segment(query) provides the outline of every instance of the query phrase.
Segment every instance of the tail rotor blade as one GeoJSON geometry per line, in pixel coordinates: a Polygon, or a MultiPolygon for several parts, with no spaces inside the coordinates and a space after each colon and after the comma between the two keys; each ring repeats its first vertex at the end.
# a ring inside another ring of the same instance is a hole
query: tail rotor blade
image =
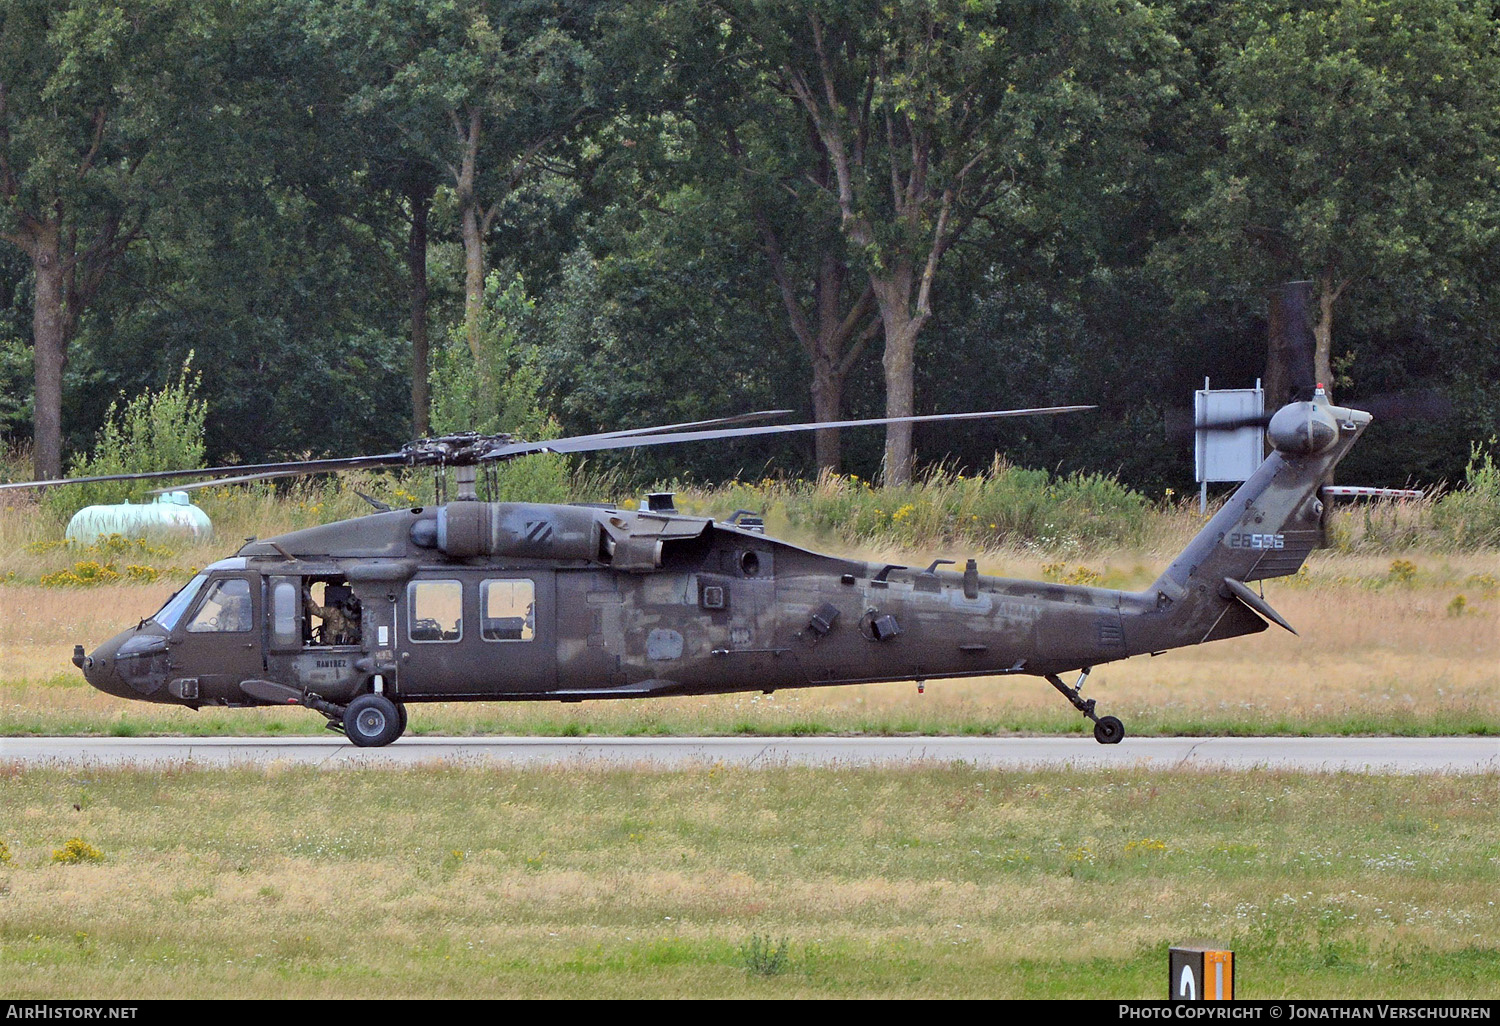
{"type": "Polygon", "coordinates": [[[1231,432],[1249,428],[1265,428],[1269,423],[1271,414],[1266,414],[1219,420],[1194,421],[1193,410],[1185,408],[1174,408],[1164,411],[1164,427],[1167,440],[1171,442],[1181,442],[1190,441],[1198,431],[1231,432]]]}
{"type": "Polygon", "coordinates": [[[1369,412],[1378,421],[1435,421],[1444,419],[1453,413],[1453,403],[1445,393],[1429,390],[1413,391],[1376,394],[1363,399],[1341,401],[1340,405],[1369,412]]]}

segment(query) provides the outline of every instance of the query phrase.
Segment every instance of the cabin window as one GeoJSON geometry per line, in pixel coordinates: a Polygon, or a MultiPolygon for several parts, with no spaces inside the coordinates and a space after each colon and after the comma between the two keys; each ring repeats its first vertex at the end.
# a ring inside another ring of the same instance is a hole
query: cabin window
{"type": "Polygon", "coordinates": [[[535,635],[535,585],[531,579],[511,579],[507,580],[486,580],[481,585],[482,638],[487,641],[531,641],[535,635]]]}
{"type": "Polygon", "coordinates": [[[413,642],[448,642],[461,640],[462,634],[462,584],[457,580],[413,581],[408,588],[409,636],[413,642]]]}
{"type": "Polygon", "coordinates": [[[295,643],[299,636],[296,605],[297,589],[295,585],[289,582],[283,581],[274,585],[272,592],[272,629],[278,641],[295,643]]]}
{"type": "Polygon", "coordinates": [[[252,629],[252,607],[249,581],[241,578],[231,578],[214,582],[210,587],[202,604],[187,626],[188,632],[244,632],[252,629]]]}

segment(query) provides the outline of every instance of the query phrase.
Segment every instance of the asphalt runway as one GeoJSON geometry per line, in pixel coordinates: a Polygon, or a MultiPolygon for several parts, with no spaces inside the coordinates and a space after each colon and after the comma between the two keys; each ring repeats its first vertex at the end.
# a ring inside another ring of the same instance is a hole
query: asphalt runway
{"type": "Polygon", "coordinates": [[[1500,739],[1465,737],[1417,738],[1127,738],[1119,745],[1103,746],[1086,737],[628,737],[624,738],[498,737],[472,738],[408,737],[382,749],[361,749],[336,736],[284,738],[0,738],[0,762],[32,766],[222,766],[296,764],[328,768],[405,767],[434,763],[522,766],[596,765],[607,764],[670,768],[717,764],[756,767],[786,765],[851,766],[965,763],[991,768],[1104,767],[1223,769],[1261,768],[1321,772],[1485,774],[1500,772],[1500,739]]]}

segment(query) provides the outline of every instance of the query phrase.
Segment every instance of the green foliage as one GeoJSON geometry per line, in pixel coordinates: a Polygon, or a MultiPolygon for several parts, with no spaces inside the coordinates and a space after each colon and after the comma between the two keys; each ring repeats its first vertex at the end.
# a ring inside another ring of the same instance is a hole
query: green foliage
{"type": "MultiPolygon", "coordinates": [[[[543,378],[538,347],[523,337],[532,323],[534,306],[518,273],[507,282],[498,270],[487,277],[484,304],[480,312],[477,355],[470,347],[464,324],[456,324],[431,356],[432,429],[439,434],[474,431],[486,434],[504,432],[531,440],[555,437],[559,433],[556,424],[543,407],[543,378]]],[[[495,501],[565,501],[569,490],[567,459],[561,455],[535,455],[489,469],[482,481],[482,497],[495,501]]]]}
{"type": "MultiPolygon", "coordinates": [[[[208,404],[198,397],[200,377],[191,368],[191,352],[175,382],[170,382],[155,392],[146,392],[125,401],[124,397],[112,402],[92,455],[75,457],[68,466],[69,477],[94,476],[196,468],[204,466],[204,431],[208,404]]],[[[132,482],[108,482],[51,489],[43,500],[55,516],[65,519],[84,506],[143,500],[154,484],[140,481],[132,482]]]]}
{"type": "MultiPolygon", "coordinates": [[[[1217,6],[1073,0],[1040,7],[946,0],[847,3],[677,0],[661,5],[251,0],[193,5],[147,0],[118,9],[70,0],[15,0],[0,11],[0,65],[7,73],[0,146],[18,189],[0,213],[0,433],[30,436],[37,237],[24,214],[76,241],[76,289],[58,303],[70,340],[61,401],[63,439],[73,452],[91,448],[112,396],[158,388],[196,346],[211,416],[204,436],[212,463],[393,450],[410,435],[409,232],[417,196],[430,213],[428,324],[438,350],[464,314],[466,270],[497,265],[525,280],[514,311],[498,310],[495,285],[481,290],[491,330],[541,350],[489,379],[448,351],[449,425],[535,432],[529,370],[544,374],[538,407],[574,434],[787,406],[807,420],[813,366],[792,307],[816,328],[824,305],[848,314],[875,272],[893,276],[905,258],[918,281],[934,240],[961,230],[961,244],[941,248],[915,359],[915,413],[1095,401],[1108,414],[918,431],[918,455],[983,467],[995,451],[1060,476],[1107,471],[1138,490],[1188,487],[1188,447],[1166,443],[1160,421],[1202,381],[1245,386],[1264,372],[1264,285],[1292,275],[1343,284],[1335,359],[1357,394],[1441,387],[1462,411],[1441,425],[1377,424],[1339,471],[1370,485],[1457,479],[1471,441],[1498,430],[1500,354],[1485,332],[1500,315],[1496,229],[1497,50],[1489,13],[1457,0],[1262,0],[1217,6]],[[849,155],[848,183],[839,180],[834,132],[849,155]],[[466,214],[480,223],[467,251],[459,239],[466,214]],[[769,258],[773,236],[783,257],[784,289],[769,258]]],[[[810,436],[620,453],[641,478],[792,475],[810,468],[810,436]]],[[[848,417],[879,415],[885,404],[878,325],[846,367],[841,404],[848,417]]],[[[1432,519],[1381,505],[1353,513],[1357,548],[1431,543],[1432,519]]],[[[562,489],[561,476],[516,465],[495,494],[549,497],[562,489]]],[[[848,432],[841,439],[844,468],[872,475],[880,462],[878,431],[848,432]]],[[[1456,546],[1484,545],[1474,494],[1443,510],[1456,546]]]]}
{"type": "Polygon", "coordinates": [[[554,408],[564,423],[591,426],[609,412],[611,403],[619,401],[618,375],[611,379],[610,370],[626,362],[614,320],[613,305],[600,280],[599,267],[587,250],[581,247],[565,257],[559,281],[537,302],[537,336],[544,350],[542,363],[549,391],[555,398],[554,408]]]}
{"type": "Polygon", "coordinates": [[[786,498],[786,512],[791,522],[841,536],[916,546],[941,541],[967,541],[976,545],[1025,544],[1048,550],[1101,543],[1138,544],[1145,535],[1149,509],[1146,499],[1109,475],[1081,473],[1057,478],[1045,471],[1017,468],[997,458],[986,473],[968,476],[941,469],[931,472],[917,485],[875,488],[853,476],[827,475],[815,486],[791,485],[786,498]]]}
{"type": "Polygon", "coordinates": [[[485,433],[507,432],[530,438],[546,438],[552,425],[541,404],[542,381],[536,345],[522,339],[534,308],[519,273],[508,280],[497,270],[487,277],[480,316],[477,351],[470,348],[465,327],[456,324],[432,355],[432,425],[436,434],[470,431],[485,433]]]}
{"type": "Polygon", "coordinates": [[[32,358],[28,345],[16,338],[0,338],[0,434],[9,435],[30,424],[33,414],[32,358]]]}
{"type": "Polygon", "coordinates": [[[1494,459],[1495,436],[1487,444],[1471,443],[1465,487],[1442,497],[1434,511],[1434,521],[1449,543],[1457,548],[1468,550],[1500,546],[1500,470],[1494,459]]]}
{"type": "Polygon", "coordinates": [[[770,937],[756,934],[739,946],[738,953],[740,960],[746,971],[752,975],[769,977],[783,974],[789,967],[789,941],[784,937],[778,942],[773,942],[770,937]]]}
{"type": "Polygon", "coordinates": [[[1183,32],[1206,72],[1192,84],[1194,95],[1173,127],[1199,171],[1173,177],[1172,187],[1181,189],[1187,231],[1165,238],[1185,296],[1209,284],[1199,272],[1244,281],[1250,260],[1254,281],[1317,278],[1323,295],[1333,298],[1357,282],[1407,295],[1424,284],[1444,291],[1465,260],[1494,242],[1499,209],[1493,201],[1500,171],[1491,154],[1500,106],[1500,58],[1489,13],[1459,0],[1332,0],[1303,4],[1260,0],[1221,7],[1183,32]]]}

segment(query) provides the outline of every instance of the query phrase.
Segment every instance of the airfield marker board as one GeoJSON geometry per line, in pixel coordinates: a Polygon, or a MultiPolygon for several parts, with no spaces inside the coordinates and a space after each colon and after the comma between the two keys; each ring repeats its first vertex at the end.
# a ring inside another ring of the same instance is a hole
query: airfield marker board
{"type": "Polygon", "coordinates": [[[1233,979],[1233,952],[1209,945],[1187,945],[1169,948],[1169,1000],[1178,1001],[1207,1000],[1232,1000],[1234,988],[1233,979]]]}

